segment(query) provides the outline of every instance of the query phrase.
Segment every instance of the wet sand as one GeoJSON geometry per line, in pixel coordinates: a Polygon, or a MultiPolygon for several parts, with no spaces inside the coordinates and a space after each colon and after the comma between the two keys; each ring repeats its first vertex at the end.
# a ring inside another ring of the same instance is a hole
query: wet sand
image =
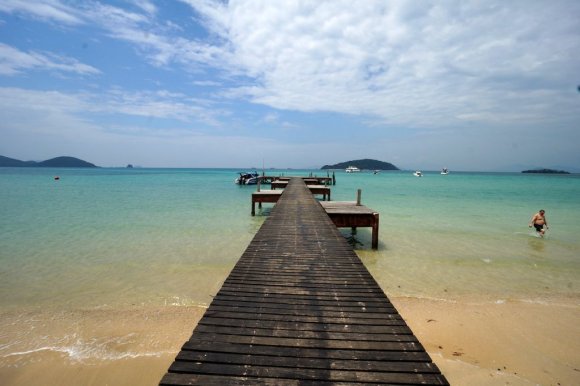
{"type": "Polygon", "coordinates": [[[136,306],[125,310],[96,309],[67,312],[54,312],[42,310],[30,310],[24,315],[18,313],[19,320],[8,312],[3,312],[0,316],[4,322],[0,340],[0,348],[4,341],[12,342],[25,340],[27,334],[33,334],[38,343],[27,341],[25,347],[10,347],[11,354],[0,357],[0,385],[157,385],[183,344],[191,335],[193,329],[205,311],[203,307],[192,306],[142,307],[136,306]]]}
{"type": "MultiPolygon", "coordinates": [[[[575,299],[566,299],[555,304],[538,304],[510,301],[498,303],[467,303],[404,298],[392,298],[393,302],[452,385],[572,385],[580,383],[580,307],[575,299]]],[[[95,385],[157,385],[204,311],[201,307],[166,307],[161,309],[137,309],[123,311],[97,310],[85,311],[79,322],[77,313],[59,320],[53,325],[45,324],[46,333],[59,335],[72,328],[66,324],[76,318],[76,334],[90,342],[98,342],[101,337],[105,343],[101,348],[110,354],[108,358],[51,350],[40,350],[2,358],[0,365],[0,378],[2,385],[55,385],[72,384],[95,385]],[[127,336],[131,339],[110,339],[127,336]]],[[[38,320],[50,315],[34,315],[38,320]]]]}

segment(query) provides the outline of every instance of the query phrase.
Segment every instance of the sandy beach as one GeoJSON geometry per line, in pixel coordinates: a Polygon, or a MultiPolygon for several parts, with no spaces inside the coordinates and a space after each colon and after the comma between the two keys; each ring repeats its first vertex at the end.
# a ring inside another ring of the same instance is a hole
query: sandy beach
{"type": "MultiPolygon", "coordinates": [[[[0,360],[0,382],[3,385],[157,385],[181,347],[190,336],[195,326],[205,311],[205,308],[192,306],[136,307],[121,311],[115,310],[97,309],[63,313],[32,310],[26,315],[29,320],[35,323],[30,327],[50,340],[60,337],[61,344],[39,342],[39,349],[16,353],[0,360]]],[[[16,341],[19,334],[26,333],[20,323],[13,323],[11,329],[4,329],[2,336],[3,340],[16,341]]],[[[13,317],[8,312],[0,315],[5,320],[13,317]]]]}
{"type": "MultiPolygon", "coordinates": [[[[509,301],[494,303],[479,303],[440,301],[406,298],[392,298],[393,302],[443,373],[452,385],[574,385],[580,383],[580,308],[575,300],[565,299],[546,304],[509,301]]],[[[110,339],[106,350],[121,354],[110,359],[80,358],[73,353],[46,349],[5,358],[0,369],[0,378],[4,385],[55,385],[72,384],[95,385],[156,385],[204,312],[203,308],[182,306],[159,309],[137,309],[112,313],[106,310],[88,311],[83,323],[76,333],[82,335],[83,331],[95,341],[100,337],[110,339]],[[110,337],[129,336],[133,339],[118,340],[112,343],[110,337]],[[139,349],[147,353],[140,355],[139,349]]],[[[46,325],[47,333],[60,334],[69,328],[66,318],[58,326],[46,325]]],[[[37,314],[35,318],[49,318],[49,315],[37,314]]],[[[71,320],[78,319],[78,315],[72,315],[71,320]]]]}
{"type": "Polygon", "coordinates": [[[392,298],[393,302],[447,379],[453,385],[580,385],[580,308],[577,301],[563,299],[551,304],[542,304],[513,301],[489,303],[452,302],[401,298],[392,298]]]}

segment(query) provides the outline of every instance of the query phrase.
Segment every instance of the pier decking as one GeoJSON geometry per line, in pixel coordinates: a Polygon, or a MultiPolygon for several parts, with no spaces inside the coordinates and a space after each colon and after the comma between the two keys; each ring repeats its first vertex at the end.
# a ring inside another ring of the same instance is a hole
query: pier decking
{"type": "Polygon", "coordinates": [[[401,317],[301,179],[292,179],[279,198],[278,202],[234,268],[186,343],[161,381],[160,385],[258,385],[344,385],[349,384],[448,385],[445,379],[401,317]]]}

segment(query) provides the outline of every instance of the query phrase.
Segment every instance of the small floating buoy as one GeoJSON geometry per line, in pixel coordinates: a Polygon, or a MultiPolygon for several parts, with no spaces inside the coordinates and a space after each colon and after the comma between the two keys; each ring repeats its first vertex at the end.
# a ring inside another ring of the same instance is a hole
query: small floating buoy
{"type": "Polygon", "coordinates": [[[60,180],[60,177],[59,176],[55,176],[54,179],[55,180],[60,180]]]}

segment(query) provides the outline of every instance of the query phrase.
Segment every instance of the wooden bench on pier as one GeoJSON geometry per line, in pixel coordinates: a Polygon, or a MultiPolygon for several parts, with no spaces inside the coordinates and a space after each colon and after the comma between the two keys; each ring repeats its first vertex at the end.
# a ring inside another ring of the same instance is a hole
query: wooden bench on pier
{"type": "Polygon", "coordinates": [[[244,252],[194,330],[190,339],[185,343],[159,384],[166,386],[189,385],[341,385],[351,384],[448,385],[446,380],[397,311],[301,179],[293,179],[281,195],[276,205],[244,252]]]}

